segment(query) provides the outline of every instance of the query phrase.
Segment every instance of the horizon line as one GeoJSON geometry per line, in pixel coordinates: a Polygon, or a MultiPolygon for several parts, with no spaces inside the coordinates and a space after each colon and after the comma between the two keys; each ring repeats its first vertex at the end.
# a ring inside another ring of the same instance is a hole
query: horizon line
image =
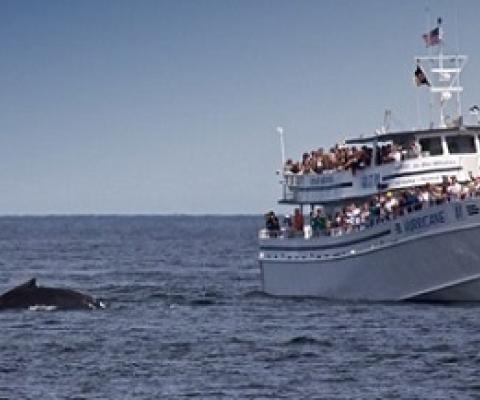
{"type": "Polygon", "coordinates": [[[100,212],[98,213],[22,213],[0,214],[0,218],[14,218],[31,217],[35,218],[56,217],[256,217],[263,216],[265,213],[124,213],[104,213],[100,212]]]}

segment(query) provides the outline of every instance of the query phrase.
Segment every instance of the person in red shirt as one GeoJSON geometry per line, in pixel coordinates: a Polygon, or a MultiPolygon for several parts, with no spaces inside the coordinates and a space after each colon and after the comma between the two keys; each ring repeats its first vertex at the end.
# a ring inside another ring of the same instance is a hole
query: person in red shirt
{"type": "Polygon", "coordinates": [[[294,214],[293,223],[293,227],[295,231],[299,232],[303,232],[304,224],[304,219],[302,213],[301,213],[299,208],[296,208],[294,214]]]}

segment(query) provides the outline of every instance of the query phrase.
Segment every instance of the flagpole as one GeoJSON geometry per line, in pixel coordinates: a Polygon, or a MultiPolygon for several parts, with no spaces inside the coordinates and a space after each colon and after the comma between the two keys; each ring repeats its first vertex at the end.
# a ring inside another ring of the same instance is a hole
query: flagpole
{"type": "Polygon", "coordinates": [[[442,19],[440,18],[437,19],[437,23],[439,30],[439,52],[440,68],[444,68],[443,49],[443,34],[442,19]]]}
{"type": "Polygon", "coordinates": [[[284,128],[280,126],[279,125],[276,129],[276,130],[280,137],[281,154],[282,160],[282,169],[284,168],[286,160],[284,159],[286,158],[285,153],[285,149],[284,132],[284,128]]]}
{"type": "MultiPolygon", "coordinates": [[[[438,17],[437,21],[437,25],[439,30],[439,67],[442,71],[444,68],[443,45],[443,36],[442,19],[438,17]]],[[[442,128],[446,126],[445,120],[444,109],[444,104],[445,100],[442,98],[443,94],[444,93],[440,94],[440,125],[442,128]]]]}
{"type": "MultiPolygon", "coordinates": [[[[460,52],[460,48],[459,27],[458,6],[458,3],[455,7],[455,14],[456,36],[456,44],[457,56],[460,52]]],[[[457,92],[456,95],[457,105],[457,109],[458,117],[459,117],[463,114],[462,112],[462,108],[461,97],[459,92],[457,92]]],[[[460,69],[460,62],[457,58],[456,63],[456,67],[460,69]]],[[[460,86],[460,75],[458,75],[458,80],[457,85],[460,86]]]]}
{"type": "MultiPolygon", "coordinates": [[[[433,120],[433,107],[434,95],[432,91],[430,89],[429,94],[429,120],[428,127],[429,129],[433,128],[434,123],[433,120]]],[[[425,32],[430,32],[431,20],[430,6],[427,4],[425,11],[426,11],[426,28],[425,32]]],[[[430,56],[432,54],[432,50],[427,45],[427,51],[430,56]]]]}
{"type": "Polygon", "coordinates": [[[416,99],[417,117],[417,127],[420,128],[422,127],[421,118],[420,101],[419,92],[420,94],[420,92],[417,88],[416,93],[416,99]]]}

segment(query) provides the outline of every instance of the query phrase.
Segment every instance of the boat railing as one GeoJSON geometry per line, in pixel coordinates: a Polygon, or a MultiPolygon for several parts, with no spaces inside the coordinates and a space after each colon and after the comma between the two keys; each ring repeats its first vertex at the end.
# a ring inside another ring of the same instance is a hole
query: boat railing
{"type": "MultiPolygon", "coordinates": [[[[356,174],[350,169],[338,168],[330,169],[326,169],[321,172],[315,172],[314,170],[310,170],[307,172],[301,171],[297,172],[293,172],[288,168],[284,168],[283,174],[285,179],[285,183],[289,186],[301,186],[304,182],[304,176],[331,176],[340,173],[348,172],[354,175],[356,174]]],[[[422,158],[430,158],[430,151],[425,151],[417,152],[410,149],[403,149],[400,153],[400,160],[396,161],[394,160],[384,161],[376,165],[376,167],[380,167],[392,165],[400,165],[407,161],[422,158]]],[[[356,171],[366,171],[374,167],[372,165],[361,168],[357,168],[356,171]]]]}
{"type": "Polygon", "coordinates": [[[269,230],[265,228],[259,231],[259,239],[308,239],[317,238],[337,237],[359,232],[376,227],[380,225],[389,223],[402,217],[416,213],[420,211],[441,206],[448,203],[459,202],[475,199],[480,197],[480,192],[473,192],[462,198],[460,197],[453,198],[448,197],[444,199],[431,200],[427,202],[421,202],[410,206],[406,206],[396,213],[392,213],[387,215],[370,218],[367,222],[349,226],[345,229],[344,227],[333,227],[319,231],[313,231],[311,224],[305,224],[303,230],[296,230],[289,226],[283,226],[278,230],[269,230]]]}

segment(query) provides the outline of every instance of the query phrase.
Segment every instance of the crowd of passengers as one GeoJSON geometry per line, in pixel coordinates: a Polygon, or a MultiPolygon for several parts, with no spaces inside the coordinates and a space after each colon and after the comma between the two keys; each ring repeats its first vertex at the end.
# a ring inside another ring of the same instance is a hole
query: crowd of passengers
{"type": "MultiPolygon", "coordinates": [[[[427,184],[422,187],[393,191],[376,195],[368,201],[358,204],[353,202],[333,215],[327,215],[322,207],[312,211],[309,217],[311,231],[313,236],[327,235],[332,236],[337,236],[367,228],[384,221],[396,218],[410,212],[420,210],[426,207],[454,200],[458,200],[480,195],[480,177],[475,179],[473,177],[467,182],[460,184],[454,176],[444,180],[442,184],[435,185],[427,184]]],[[[293,217],[285,216],[282,227],[278,218],[272,210],[266,214],[266,228],[270,237],[277,237],[282,231],[288,236],[304,235],[305,222],[304,217],[299,208],[295,208],[293,217]]]]}
{"type": "Polygon", "coordinates": [[[407,146],[403,147],[397,144],[389,144],[376,147],[375,154],[373,148],[366,146],[359,148],[354,146],[350,147],[337,144],[328,151],[326,151],[322,148],[304,153],[301,161],[294,162],[289,158],[285,164],[285,172],[289,172],[295,174],[308,174],[312,173],[321,174],[328,171],[341,171],[350,170],[354,175],[357,170],[366,168],[372,165],[372,160],[375,156],[375,164],[378,165],[399,161],[406,158],[414,158],[420,156],[421,152],[420,145],[412,139],[407,146]]]}

